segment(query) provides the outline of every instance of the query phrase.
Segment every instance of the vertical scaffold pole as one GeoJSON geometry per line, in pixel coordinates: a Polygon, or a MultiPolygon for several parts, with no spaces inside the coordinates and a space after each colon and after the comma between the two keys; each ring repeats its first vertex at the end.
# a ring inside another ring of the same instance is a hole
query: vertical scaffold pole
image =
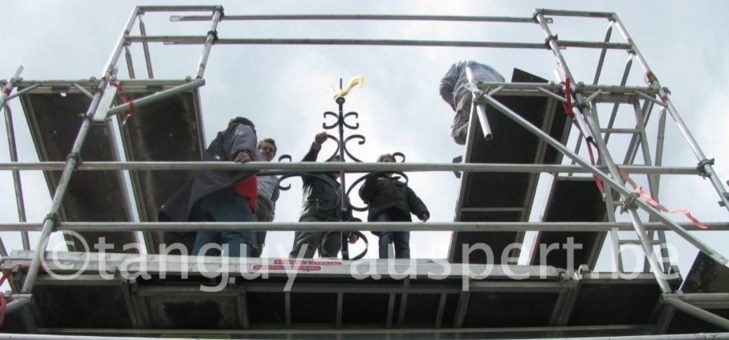
{"type": "MultiPolygon", "coordinates": [[[[55,228],[62,200],[68,187],[71,177],[79,162],[80,152],[83,144],[92,124],[93,114],[97,108],[104,91],[108,85],[122,51],[128,35],[139,13],[139,7],[135,7],[105,67],[96,92],[90,104],[68,157],[52,200],[50,211],[43,222],[43,226],[35,253],[21,290],[22,294],[30,294],[36,280],[47,241],[51,233],[55,228]]],[[[27,298],[12,301],[8,306],[8,311],[17,309],[31,300],[27,298]]]]}
{"type": "MultiPolygon", "coordinates": [[[[16,82],[20,80],[20,75],[24,66],[19,66],[13,76],[8,82],[0,95],[0,106],[4,111],[10,158],[11,162],[18,162],[14,130],[10,107],[6,106],[7,102],[16,82]]],[[[19,171],[13,170],[12,172],[19,222],[26,222],[26,217],[20,175],[19,171]]],[[[30,250],[28,231],[21,231],[21,238],[24,250],[30,250]]],[[[3,256],[7,256],[7,251],[0,241],[1,250],[3,256]]]]}
{"type": "MultiPolygon", "coordinates": [[[[149,79],[154,79],[154,75],[152,67],[151,57],[150,53],[149,44],[145,39],[142,43],[145,61],[146,66],[149,79]]],[[[143,20],[143,16],[141,13],[138,18],[139,20],[139,24],[140,34],[143,38],[147,36],[146,27],[143,20]]]]}
{"type": "Polygon", "coordinates": [[[207,34],[205,45],[198,64],[198,69],[196,74],[196,78],[203,78],[206,67],[207,62],[212,46],[218,39],[217,32],[217,27],[219,22],[223,15],[223,6],[218,6],[213,13],[211,27],[207,34]]]}
{"type": "MultiPolygon", "coordinates": [[[[24,204],[24,199],[20,174],[19,170],[13,170],[12,173],[14,184],[14,189],[16,197],[16,202],[18,214],[18,219],[21,223],[27,221],[26,212],[24,204]]],[[[12,113],[9,107],[5,105],[4,112],[7,135],[9,146],[10,158],[11,162],[17,162],[18,160],[15,136],[12,117],[12,113]]],[[[29,237],[27,231],[21,231],[21,238],[24,250],[30,250],[30,245],[29,237]]]]}
{"type": "Polygon", "coordinates": [[[668,92],[663,88],[655,75],[650,68],[624,26],[616,14],[613,14],[611,20],[615,21],[616,26],[623,37],[631,47],[632,50],[645,73],[647,82],[649,86],[656,90],[661,100],[666,106],[669,113],[689,145],[689,146],[699,162],[698,166],[703,175],[709,178],[719,195],[724,207],[729,211],[729,194],[726,190],[712,167],[713,160],[708,160],[669,98],[668,92]]]}

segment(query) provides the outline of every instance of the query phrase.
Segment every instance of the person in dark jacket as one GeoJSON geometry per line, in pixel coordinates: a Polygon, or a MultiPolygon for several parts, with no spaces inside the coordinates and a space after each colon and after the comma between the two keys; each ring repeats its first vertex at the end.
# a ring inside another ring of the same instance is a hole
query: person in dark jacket
{"type": "MultiPolygon", "coordinates": [[[[303,186],[302,205],[299,222],[317,222],[340,221],[351,215],[351,209],[345,198],[345,209],[342,209],[342,193],[340,184],[337,180],[340,172],[331,172],[333,173],[313,174],[302,176],[303,186]]],[[[317,251],[320,257],[335,257],[341,249],[341,238],[336,234],[332,234],[323,241],[323,237],[328,232],[320,231],[296,231],[293,246],[289,256],[293,258],[299,257],[312,259],[317,251]]],[[[304,162],[315,162],[322,145],[328,138],[327,132],[318,133],[308,152],[302,160],[304,162]]],[[[358,238],[353,234],[349,234],[348,239],[350,243],[356,242],[358,238]]],[[[342,160],[336,155],[327,160],[327,162],[338,162],[342,160]]]]}
{"type": "Polygon", "coordinates": [[[472,71],[474,79],[478,82],[504,82],[504,77],[490,66],[469,60],[458,62],[453,64],[441,80],[439,89],[441,97],[448,103],[455,113],[452,129],[452,137],[457,144],[464,145],[466,141],[472,101],[472,93],[466,86],[469,82],[467,78],[466,69],[470,67],[472,71]]]}
{"type": "MultiPolygon", "coordinates": [[[[161,207],[159,221],[181,221],[244,222],[253,221],[253,214],[257,208],[257,182],[254,170],[200,170],[161,207]]],[[[250,161],[260,161],[261,157],[256,148],[257,138],[254,124],[246,118],[237,117],[230,120],[227,129],[220,132],[204,152],[203,161],[232,161],[245,164],[250,161]]],[[[229,257],[248,256],[255,245],[255,233],[250,231],[221,231],[200,230],[196,234],[192,255],[220,255],[220,249],[223,244],[227,245],[225,252],[229,257]]]]}
{"type": "MultiPolygon", "coordinates": [[[[406,183],[401,181],[390,172],[377,172],[369,174],[359,191],[360,196],[364,202],[368,204],[368,221],[382,222],[399,221],[412,221],[410,214],[414,214],[423,222],[427,221],[430,216],[428,209],[422,201],[406,183]]],[[[394,243],[395,253],[395,258],[406,259],[410,258],[409,238],[411,234],[407,231],[398,231],[396,232],[373,232],[379,239],[379,255],[381,259],[391,258],[390,243],[394,243]]],[[[382,154],[376,162],[396,162],[393,154],[382,154]]]]}

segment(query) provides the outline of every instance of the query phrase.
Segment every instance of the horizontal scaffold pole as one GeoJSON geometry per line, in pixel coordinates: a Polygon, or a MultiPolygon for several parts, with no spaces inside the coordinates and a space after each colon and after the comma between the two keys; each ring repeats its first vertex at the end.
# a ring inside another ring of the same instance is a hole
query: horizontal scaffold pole
{"type": "Polygon", "coordinates": [[[222,8],[221,6],[213,5],[204,6],[206,5],[200,5],[196,6],[192,5],[193,6],[138,6],[137,8],[140,13],[151,12],[188,12],[209,11],[211,12],[220,8],[222,8]]]}
{"type": "MultiPolygon", "coordinates": [[[[605,85],[575,84],[586,97],[599,93],[594,99],[615,102],[618,95],[626,98],[620,102],[631,103],[637,98],[654,101],[658,105],[664,105],[657,97],[658,91],[652,87],[644,86],[621,86],[605,85]]],[[[564,97],[561,93],[563,86],[559,84],[547,84],[499,82],[478,83],[480,89],[484,90],[499,87],[498,96],[524,96],[525,94],[539,96],[546,96],[550,95],[555,99],[564,101],[564,97]]],[[[18,93],[12,94],[8,99],[28,92],[39,93],[54,93],[65,87],[68,91],[73,91],[73,89],[86,91],[87,96],[93,96],[84,89],[96,87],[96,80],[21,80],[17,82],[17,87],[24,87],[18,93]]],[[[171,87],[179,85],[179,80],[161,79],[135,79],[131,80],[124,80],[120,83],[127,92],[148,91],[150,87],[171,87]]]]}
{"type": "MultiPolygon", "coordinates": [[[[559,10],[551,9],[538,9],[535,13],[540,13],[544,15],[561,16],[581,17],[604,18],[608,19],[612,18],[615,14],[614,12],[603,12],[589,11],[587,12],[581,11],[559,10]]],[[[551,23],[551,20],[546,22],[551,23]]]]}
{"type": "MultiPolygon", "coordinates": [[[[153,170],[166,171],[171,170],[180,171],[209,169],[224,170],[262,170],[262,174],[280,175],[284,172],[329,172],[334,171],[357,172],[391,171],[408,172],[450,172],[454,171],[477,172],[510,172],[533,173],[592,173],[580,165],[533,164],[461,163],[454,164],[446,163],[371,163],[367,162],[357,163],[295,162],[251,162],[243,164],[231,162],[208,161],[192,162],[175,161],[161,162],[85,162],[78,165],[77,170],[84,171],[129,170],[153,170]]],[[[698,175],[699,171],[694,167],[664,167],[633,165],[620,166],[625,172],[632,174],[698,175]]],[[[65,162],[0,162],[0,171],[7,170],[34,170],[55,171],[64,169],[65,162]]],[[[604,170],[602,166],[595,167],[604,170]]]]}
{"type": "Polygon", "coordinates": [[[188,83],[184,84],[138,99],[119,105],[108,110],[107,117],[119,114],[128,111],[132,106],[137,107],[142,107],[160,100],[161,99],[173,96],[177,94],[201,87],[205,84],[205,79],[195,79],[188,83]]]}
{"type": "MultiPolygon", "coordinates": [[[[265,38],[261,39],[247,38],[221,38],[214,43],[218,45],[351,45],[374,46],[417,46],[440,47],[477,47],[527,49],[545,49],[545,45],[541,43],[511,42],[456,41],[428,40],[394,40],[372,39],[296,39],[288,38],[277,39],[265,38]]],[[[131,36],[126,39],[130,42],[152,42],[181,45],[198,44],[205,44],[207,36],[173,36],[131,36]]],[[[629,50],[631,45],[623,43],[615,43],[560,40],[560,47],[601,48],[623,50],[629,50]]]]}
{"type": "MultiPolygon", "coordinates": [[[[358,21],[362,20],[369,21],[438,21],[461,22],[488,22],[511,23],[528,23],[532,24],[535,22],[533,17],[512,17],[490,16],[449,16],[427,15],[384,15],[340,14],[322,15],[314,14],[294,15],[296,14],[288,15],[226,15],[223,21],[269,21],[284,20],[288,21],[295,20],[327,20],[358,21]]],[[[169,21],[211,21],[212,15],[192,15],[190,16],[171,16],[169,21]]]]}
{"type": "MultiPolygon", "coordinates": [[[[374,231],[451,231],[456,230],[460,232],[524,231],[603,232],[614,228],[625,231],[633,230],[631,223],[627,222],[431,222],[423,223],[401,222],[328,222],[324,224],[313,222],[195,222],[60,222],[57,226],[56,231],[70,230],[75,231],[116,231],[123,230],[146,231],[186,231],[209,230],[255,230],[278,231],[295,231],[299,230],[326,231],[334,230],[353,231],[365,230],[374,231]]],[[[30,231],[41,231],[42,223],[0,223],[0,232],[17,231],[23,230],[30,231]]],[[[701,229],[690,223],[678,223],[683,229],[694,231],[729,231],[729,222],[706,222],[707,229],[701,229]]],[[[644,222],[646,230],[661,230],[666,231],[671,230],[660,222],[644,222]]]]}

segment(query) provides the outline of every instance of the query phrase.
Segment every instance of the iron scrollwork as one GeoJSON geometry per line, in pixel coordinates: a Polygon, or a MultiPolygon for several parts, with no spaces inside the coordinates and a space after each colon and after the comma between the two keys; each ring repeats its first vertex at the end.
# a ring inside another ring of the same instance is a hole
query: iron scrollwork
{"type": "MultiPolygon", "coordinates": [[[[283,180],[293,176],[287,176],[284,174],[278,178],[278,186],[279,190],[284,191],[290,190],[291,186],[292,185],[288,184],[284,187],[281,183],[283,180]]],[[[279,162],[285,161],[292,162],[292,156],[287,154],[283,154],[285,155],[281,155],[278,159],[279,162]]]]}
{"type": "MultiPolygon", "coordinates": [[[[338,113],[327,111],[323,113],[324,122],[321,126],[326,130],[337,129],[337,135],[327,133],[328,137],[336,142],[336,147],[333,154],[326,159],[330,159],[335,156],[339,156],[342,161],[346,161],[347,157],[353,161],[358,162],[363,162],[351,153],[347,146],[349,142],[357,140],[358,145],[366,144],[366,137],[360,134],[351,134],[345,138],[345,129],[352,130],[357,130],[360,126],[358,122],[348,123],[346,118],[358,119],[360,115],[356,112],[344,113],[343,105],[345,101],[344,97],[338,97],[335,101],[338,105],[338,113]],[[325,123],[328,117],[334,117],[336,122],[329,124],[325,123]]],[[[348,207],[354,211],[366,211],[368,206],[358,207],[353,205],[349,199],[349,194],[369,176],[377,175],[381,172],[372,173],[361,176],[347,187],[346,180],[346,172],[340,171],[340,179],[339,198],[340,202],[331,207],[318,207],[322,209],[327,210],[338,208],[342,209],[341,213],[336,215],[341,216],[340,220],[362,222],[357,218],[353,217],[346,211],[348,207]]],[[[262,171],[261,175],[274,175],[279,176],[279,189],[285,191],[291,188],[290,184],[283,186],[282,182],[289,178],[310,176],[325,182],[329,185],[336,186],[330,178],[321,174],[305,172],[292,172],[262,171]]],[[[343,232],[325,232],[320,243],[324,244],[329,241],[331,237],[339,237],[342,243],[342,258],[350,261],[347,237],[343,232]]],[[[362,232],[355,231],[350,233],[359,237],[365,244],[365,249],[359,254],[350,259],[355,261],[365,256],[367,252],[369,243],[366,237],[362,232]]],[[[402,152],[394,152],[395,162],[404,162],[406,158],[402,152]]],[[[292,161],[292,157],[286,154],[279,157],[278,161],[292,161]]],[[[407,184],[408,179],[407,175],[401,172],[392,172],[401,175],[407,184]]],[[[322,254],[324,256],[333,257],[337,254],[322,254]]]]}
{"type": "MultiPolygon", "coordinates": [[[[338,155],[343,162],[349,159],[356,162],[363,162],[360,159],[352,154],[347,146],[350,141],[357,141],[358,145],[362,145],[366,143],[366,137],[360,134],[351,134],[345,137],[345,130],[358,130],[360,126],[356,121],[359,117],[358,112],[352,112],[344,113],[344,109],[345,97],[338,97],[335,101],[338,106],[338,113],[328,111],[323,113],[323,117],[325,121],[321,126],[326,130],[332,130],[336,129],[338,135],[328,134],[329,138],[336,141],[336,148],[333,154],[328,159],[338,155]],[[334,117],[336,122],[329,124],[325,123],[328,117],[334,117]],[[348,117],[356,120],[351,123],[347,121],[348,117]]],[[[353,205],[349,199],[349,194],[369,176],[375,174],[368,174],[360,177],[347,187],[346,173],[342,170],[340,177],[342,192],[342,207],[347,203],[353,211],[365,211],[369,208],[367,206],[359,207],[353,205]]],[[[344,260],[350,260],[347,240],[345,234],[341,232],[331,232],[325,234],[322,239],[322,244],[331,236],[341,237],[342,247],[342,256],[344,260]]],[[[354,232],[365,244],[365,248],[363,252],[352,258],[354,260],[364,257],[368,249],[368,241],[364,234],[360,232],[354,232]]],[[[399,162],[405,162],[405,155],[400,152],[394,152],[393,155],[396,159],[400,158],[399,162]]],[[[407,176],[401,172],[395,172],[403,177],[407,183],[407,176]]],[[[353,218],[349,221],[360,219],[353,218]]]]}

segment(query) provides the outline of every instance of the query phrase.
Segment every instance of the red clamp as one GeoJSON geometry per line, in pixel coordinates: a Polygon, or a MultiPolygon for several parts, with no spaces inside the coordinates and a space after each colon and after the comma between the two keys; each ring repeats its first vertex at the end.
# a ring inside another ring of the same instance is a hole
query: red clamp
{"type": "Polygon", "coordinates": [[[128,118],[129,118],[137,111],[133,100],[130,100],[124,91],[123,86],[118,82],[110,79],[109,84],[117,88],[119,95],[119,97],[124,104],[129,104],[129,108],[125,111],[123,120],[124,124],[128,118]]]}

